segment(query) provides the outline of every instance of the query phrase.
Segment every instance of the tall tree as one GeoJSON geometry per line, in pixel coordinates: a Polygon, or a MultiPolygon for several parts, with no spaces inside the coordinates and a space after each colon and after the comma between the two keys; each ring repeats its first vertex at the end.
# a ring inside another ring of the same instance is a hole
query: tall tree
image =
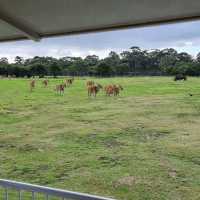
{"type": "Polygon", "coordinates": [[[58,75],[61,75],[61,67],[56,63],[58,62],[53,62],[50,66],[50,70],[51,76],[52,74],[55,79],[58,75]]]}
{"type": "Polygon", "coordinates": [[[86,56],[86,58],[84,60],[86,65],[89,66],[93,66],[97,65],[98,61],[99,61],[99,57],[95,55],[90,55],[86,56]]]}
{"type": "Polygon", "coordinates": [[[19,65],[23,65],[24,63],[24,61],[23,57],[17,56],[15,58],[15,64],[19,65]]]}

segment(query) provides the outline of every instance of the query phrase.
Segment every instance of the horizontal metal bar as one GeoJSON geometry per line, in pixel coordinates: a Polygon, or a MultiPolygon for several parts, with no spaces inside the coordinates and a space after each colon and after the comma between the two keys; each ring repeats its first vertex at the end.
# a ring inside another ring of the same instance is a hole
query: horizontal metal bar
{"type": "MultiPolygon", "coordinates": [[[[63,36],[77,35],[84,34],[93,33],[109,31],[120,30],[132,28],[140,28],[152,26],[158,26],[168,24],[181,23],[185,22],[198,21],[200,20],[200,14],[199,13],[189,16],[172,17],[168,19],[169,18],[160,19],[154,20],[156,21],[151,20],[142,22],[134,23],[129,22],[125,23],[121,23],[111,24],[100,27],[89,28],[85,28],[80,30],[75,30],[58,32],[40,33],[39,38],[35,40],[46,38],[56,37],[63,36]]],[[[23,40],[27,40],[28,38],[22,35],[20,36],[15,36],[0,38],[0,42],[18,41],[23,40]]],[[[28,37],[31,39],[33,38],[28,37]]]]}
{"type": "Polygon", "coordinates": [[[33,30],[29,27],[18,20],[17,20],[15,16],[13,17],[8,14],[4,12],[2,11],[4,10],[0,10],[0,19],[19,30],[26,36],[30,39],[34,40],[35,41],[39,41],[41,39],[39,34],[33,30]]]}
{"type": "Polygon", "coordinates": [[[74,200],[113,200],[115,199],[108,198],[92,195],[81,193],[65,190],[58,189],[49,187],[47,187],[36,185],[20,182],[13,181],[9,180],[0,179],[0,186],[7,188],[12,188],[17,190],[21,190],[33,192],[42,193],[51,196],[59,197],[67,199],[68,198],[74,200]]]}

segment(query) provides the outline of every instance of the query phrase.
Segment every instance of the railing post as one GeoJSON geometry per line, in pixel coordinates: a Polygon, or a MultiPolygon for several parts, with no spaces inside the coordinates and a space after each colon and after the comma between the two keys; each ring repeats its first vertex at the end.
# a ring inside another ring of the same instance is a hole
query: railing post
{"type": "Polygon", "coordinates": [[[8,200],[8,190],[9,189],[5,188],[5,200],[8,200]]]}
{"type": "Polygon", "coordinates": [[[32,200],[35,200],[35,193],[36,192],[32,191],[32,200]]]}
{"type": "Polygon", "coordinates": [[[19,192],[19,200],[22,200],[22,193],[20,189],[19,192]]]}

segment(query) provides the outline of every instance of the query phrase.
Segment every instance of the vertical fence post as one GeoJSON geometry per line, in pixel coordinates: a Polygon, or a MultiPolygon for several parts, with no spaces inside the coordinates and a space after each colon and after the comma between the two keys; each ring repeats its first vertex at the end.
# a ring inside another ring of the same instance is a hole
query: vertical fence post
{"type": "Polygon", "coordinates": [[[19,200],[22,200],[22,196],[21,191],[20,189],[18,195],[19,193],[19,200]]]}
{"type": "Polygon", "coordinates": [[[35,200],[35,193],[36,192],[32,191],[32,200],[35,200]]]}
{"type": "Polygon", "coordinates": [[[5,200],[8,200],[8,190],[9,189],[5,188],[5,200]]]}

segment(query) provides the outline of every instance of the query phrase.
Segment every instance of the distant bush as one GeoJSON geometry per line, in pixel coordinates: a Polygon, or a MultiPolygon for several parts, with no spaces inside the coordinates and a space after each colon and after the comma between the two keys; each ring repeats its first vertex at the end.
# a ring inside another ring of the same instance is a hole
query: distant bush
{"type": "Polygon", "coordinates": [[[180,74],[192,76],[200,76],[200,52],[194,60],[192,56],[184,52],[178,53],[175,49],[171,48],[160,50],[158,49],[151,51],[141,49],[138,47],[131,47],[129,51],[124,51],[119,54],[115,52],[111,51],[106,58],[102,59],[95,55],[90,55],[85,58],[77,57],[63,57],[58,59],[51,57],[41,57],[37,56],[33,58],[25,59],[17,55],[14,63],[9,63],[7,57],[0,58],[0,75],[3,76],[29,77],[36,76],[42,77],[47,76],[52,76],[55,78],[59,76],[101,76],[105,77],[112,76],[127,76],[148,75],[146,76],[176,75],[180,74]]]}

